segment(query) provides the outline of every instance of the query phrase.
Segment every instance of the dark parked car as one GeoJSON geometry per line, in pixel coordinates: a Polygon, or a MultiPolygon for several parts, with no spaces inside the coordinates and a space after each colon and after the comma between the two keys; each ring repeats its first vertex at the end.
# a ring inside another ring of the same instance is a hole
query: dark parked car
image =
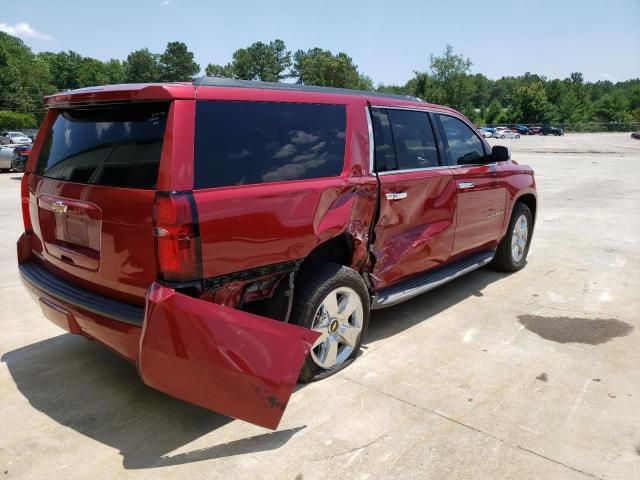
{"type": "Polygon", "coordinates": [[[635,139],[639,139],[640,141],[640,130],[638,130],[638,131],[631,133],[631,137],[635,139]]]}
{"type": "Polygon", "coordinates": [[[544,126],[540,128],[539,133],[541,135],[551,135],[560,136],[564,135],[564,133],[563,129],[555,127],[549,126],[544,126]]]}
{"type": "Polygon", "coordinates": [[[26,162],[30,154],[32,149],[32,145],[16,145],[13,150],[13,158],[11,163],[11,167],[14,171],[19,172],[23,172],[25,167],[26,162]]]}
{"type": "Polygon", "coordinates": [[[66,92],[44,99],[48,109],[21,182],[24,231],[17,245],[20,276],[48,319],[69,332],[100,342],[135,364],[145,384],[191,403],[270,428],[276,428],[297,382],[318,379],[337,372],[357,356],[372,310],[392,306],[487,264],[511,273],[525,266],[538,206],[533,169],[512,161],[506,146],[490,146],[463,115],[453,109],[403,97],[349,90],[204,78],[193,83],[116,85],[66,92]]]}

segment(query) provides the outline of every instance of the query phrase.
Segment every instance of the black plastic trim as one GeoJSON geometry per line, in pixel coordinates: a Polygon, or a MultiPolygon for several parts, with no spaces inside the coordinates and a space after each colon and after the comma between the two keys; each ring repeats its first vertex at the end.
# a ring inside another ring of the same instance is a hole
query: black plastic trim
{"type": "Polygon", "coordinates": [[[302,259],[273,264],[264,266],[242,271],[227,274],[208,278],[203,280],[203,286],[205,290],[213,290],[218,288],[229,282],[236,281],[250,281],[266,275],[273,274],[294,272],[297,271],[303,260],[302,259]]]}
{"type": "Polygon", "coordinates": [[[23,280],[55,298],[87,311],[121,322],[141,327],[144,321],[144,307],[134,305],[109,298],[83,289],[63,280],[50,272],[36,262],[31,262],[19,265],[19,270],[23,280]]]}

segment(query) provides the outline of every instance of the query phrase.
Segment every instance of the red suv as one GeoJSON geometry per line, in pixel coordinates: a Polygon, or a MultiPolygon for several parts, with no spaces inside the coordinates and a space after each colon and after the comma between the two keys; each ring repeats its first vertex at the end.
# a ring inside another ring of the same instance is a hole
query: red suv
{"type": "Polygon", "coordinates": [[[137,365],[142,381],[156,389],[221,413],[276,429],[296,382],[322,378],[344,367],[357,355],[372,310],[394,305],[489,263],[509,272],[523,268],[532,234],[537,204],[533,170],[510,160],[506,147],[488,145],[463,115],[451,109],[404,97],[345,90],[204,78],[193,83],[126,85],[82,89],[45,98],[48,111],[27,164],[21,191],[25,231],[18,243],[19,270],[25,285],[38,301],[46,317],[69,332],[98,341],[137,365]]]}

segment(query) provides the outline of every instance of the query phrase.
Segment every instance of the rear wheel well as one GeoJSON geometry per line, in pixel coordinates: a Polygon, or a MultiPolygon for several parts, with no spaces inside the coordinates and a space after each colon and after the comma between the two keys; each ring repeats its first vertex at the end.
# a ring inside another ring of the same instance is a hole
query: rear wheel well
{"type": "Polygon", "coordinates": [[[320,261],[327,261],[346,266],[350,266],[353,254],[353,240],[348,234],[342,234],[331,239],[316,246],[304,260],[299,269],[302,270],[310,263],[320,261]]]}
{"type": "MultiPolygon", "coordinates": [[[[348,234],[342,234],[318,245],[313,249],[300,265],[299,269],[295,274],[295,279],[300,278],[301,273],[308,269],[319,262],[326,261],[345,266],[350,266],[353,254],[353,240],[348,234]]],[[[260,315],[279,320],[288,320],[290,309],[295,287],[292,290],[290,283],[290,274],[288,273],[281,278],[277,287],[270,298],[260,299],[244,305],[243,310],[260,315]]]]}
{"type": "Polygon", "coordinates": [[[524,204],[528,207],[532,215],[533,220],[535,224],[536,215],[537,199],[533,194],[524,194],[516,199],[516,201],[524,204]]]}

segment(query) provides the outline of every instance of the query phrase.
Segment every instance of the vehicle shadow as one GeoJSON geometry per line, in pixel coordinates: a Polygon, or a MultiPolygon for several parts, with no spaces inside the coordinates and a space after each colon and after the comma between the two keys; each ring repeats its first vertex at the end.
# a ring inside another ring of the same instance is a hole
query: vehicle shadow
{"type": "MultiPolygon", "coordinates": [[[[128,469],[146,469],[209,460],[243,454],[278,449],[287,443],[303,426],[250,437],[189,452],[170,455],[173,451],[229,423],[232,419],[170,397],[146,386],[139,378],[134,366],[102,346],[75,335],[65,334],[8,352],[0,359],[6,365],[19,390],[34,408],[61,424],[97,441],[118,449],[123,458],[123,466],[128,469]]],[[[483,288],[506,275],[486,268],[469,274],[448,284],[394,307],[373,312],[363,347],[366,348],[368,343],[392,336],[433,316],[472,295],[481,296],[483,288]]],[[[305,386],[298,385],[296,392],[305,386]]]]}
{"type": "Polygon", "coordinates": [[[365,349],[368,343],[395,335],[415,325],[424,321],[471,296],[483,296],[482,290],[493,282],[504,278],[509,274],[492,270],[489,266],[472,272],[428,292],[393,307],[372,311],[370,322],[363,343],[365,349]]]}
{"type": "Polygon", "coordinates": [[[123,466],[128,469],[142,469],[176,465],[280,448],[304,426],[263,434],[184,453],[168,455],[173,451],[229,423],[232,419],[173,398],[148,387],[139,379],[135,367],[100,345],[70,334],[65,334],[5,353],[0,360],[6,365],[19,390],[34,408],[61,424],[97,441],[118,449],[123,458],[123,466]]]}

